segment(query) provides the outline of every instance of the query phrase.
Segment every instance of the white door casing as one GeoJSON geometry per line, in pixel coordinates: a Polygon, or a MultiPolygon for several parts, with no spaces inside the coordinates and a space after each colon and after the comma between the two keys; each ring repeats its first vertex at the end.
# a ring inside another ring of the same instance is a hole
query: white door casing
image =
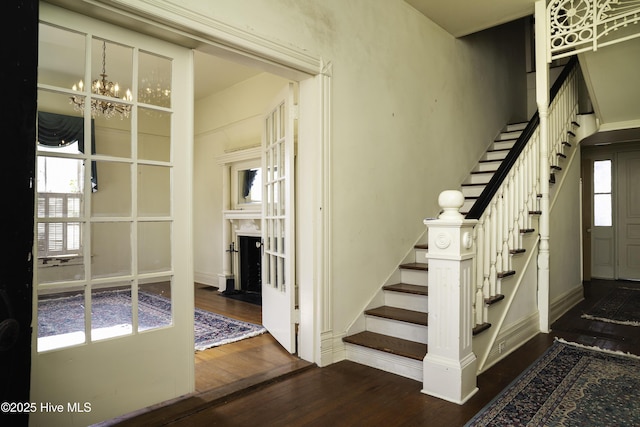
{"type": "Polygon", "coordinates": [[[296,315],[295,253],[294,180],[294,165],[295,161],[294,144],[295,121],[294,110],[294,85],[290,82],[277,97],[265,116],[263,122],[262,160],[263,192],[262,238],[263,244],[262,277],[263,325],[285,349],[291,353],[296,353],[296,315]]]}

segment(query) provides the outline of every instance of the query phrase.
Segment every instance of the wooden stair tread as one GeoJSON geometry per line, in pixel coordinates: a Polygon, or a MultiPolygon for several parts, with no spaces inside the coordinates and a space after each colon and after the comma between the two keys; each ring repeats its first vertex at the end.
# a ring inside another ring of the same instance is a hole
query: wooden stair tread
{"type": "Polygon", "coordinates": [[[497,295],[487,298],[485,298],[485,304],[490,305],[491,305],[500,301],[504,299],[506,297],[502,294],[497,294],[497,295]]]}
{"type": "Polygon", "coordinates": [[[482,332],[490,328],[492,324],[488,323],[483,323],[477,325],[473,328],[472,335],[477,335],[482,332]]]}
{"type": "Polygon", "coordinates": [[[399,268],[404,269],[421,270],[428,271],[428,264],[426,263],[422,263],[414,262],[416,263],[411,263],[401,264],[399,268]]]}
{"type": "Polygon", "coordinates": [[[387,285],[383,287],[384,290],[411,294],[428,296],[428,288],[425,286],[411,284],[401,283],[391,285],[387,285]]]}
{"type": "Polygon", "coordinates": [[[349,343],[358,345],[393,354],[417,360],[423,360],[427,352],[427,345],[420,343],[380,334],[368,331],[364,331],[350,336],[344,337],[342,341],[349,343]]]}
{"type": "Polygon", "coordinates": [[[497,273],[497,278],[504,278],[509,277],[515,275],[515,271],[511,270],[507,271],[497,273]]]}
{"type": "Polygon", "coordinates": [[[413,247],[416,249],[428,249],[428,243],[423,243],[425,244],[417,244],[413,247]]]}
{"type": "Polygon", "coordinates": [[[365,310],[366,315],[374,316],[394,320],[415,324],[423,326],[427,326],[428,322],[428,313],[421,312],[388,306],[382,306],[373,309],[365,310]]]}

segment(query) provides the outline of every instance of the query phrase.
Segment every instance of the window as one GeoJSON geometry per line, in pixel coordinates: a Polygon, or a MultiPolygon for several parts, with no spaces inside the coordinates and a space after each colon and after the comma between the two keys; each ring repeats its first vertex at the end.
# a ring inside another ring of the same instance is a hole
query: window
{"type": "MultiPolygon", "coordinates": [[[[78,220],[81,215],[83,176],[84,178],[84,166],[81,160],[42,156],[38,156],[37,186],[38,190],[37,205],[37,215],[40,221],[37,225],[38,257],[42,259],[57,257],[81,256],[81,228],[78,220]]],[[[39,150],[53,153],[72,153],[77,152],[78,141],[63,147],[54,147],[40,146],[39,150]]]]}
{"type": "Polygon", "coordinates": [[[594,198],[593,202],[594,212],[594,226],[612,226],[612,175],[611,171],[612,165],[612,160],[599,160],[594,162],[593,177],[594,198]]]}

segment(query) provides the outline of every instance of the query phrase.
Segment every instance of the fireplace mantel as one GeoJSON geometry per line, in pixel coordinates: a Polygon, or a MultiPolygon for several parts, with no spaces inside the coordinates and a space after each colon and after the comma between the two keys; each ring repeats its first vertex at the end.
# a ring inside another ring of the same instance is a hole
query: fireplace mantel
{"type": "Polygon", "coordinates": [[[260,210],[227,210],[223,212],[223,218],[231,222],[233,227],[233,232],[237,235],[261,236],[261,218],[262,214],[260,210]]]}

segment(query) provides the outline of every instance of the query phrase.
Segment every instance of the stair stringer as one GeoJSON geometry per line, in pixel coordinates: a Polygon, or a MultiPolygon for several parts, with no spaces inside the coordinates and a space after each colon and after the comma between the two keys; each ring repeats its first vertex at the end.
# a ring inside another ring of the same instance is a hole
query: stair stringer
{"type": "MultiPolygon", "coordinates": [[[[504,300],[488,308],[491,327],[490,329],[474,337],[472,345],[473,351],[477,358],[477,368],[479,374],[489,368],[488,363],[492,365],[507,356],[508,352],[497,352],[498,347],[498,338],[503,327],[504,322],[518,291],[523,285],[525,281],[528,268],[533,264],[533,268],[537,268],[537,258],[539,239],[538,233],[536,235],[523,239],[523,248],[526,252],[520,255],[514,255],[515,258],[513,263],[515,275],[502,279],[502,292],[505,296],[504,300]],[[494,360],[489,360],[489,356],[497,353],[501,356],[494,360]]],[[[513,351],[528,340],[530,336],[526,337],[522,337],[522,342],[518,343],[511,343],[509,351],[513,351]]],[[[536,334],[539,330],[539,325],[536,325],[536,334]]],[[[532,285],[536,286],[537,280],[536,276],[534,284],[532,285]]]]}

